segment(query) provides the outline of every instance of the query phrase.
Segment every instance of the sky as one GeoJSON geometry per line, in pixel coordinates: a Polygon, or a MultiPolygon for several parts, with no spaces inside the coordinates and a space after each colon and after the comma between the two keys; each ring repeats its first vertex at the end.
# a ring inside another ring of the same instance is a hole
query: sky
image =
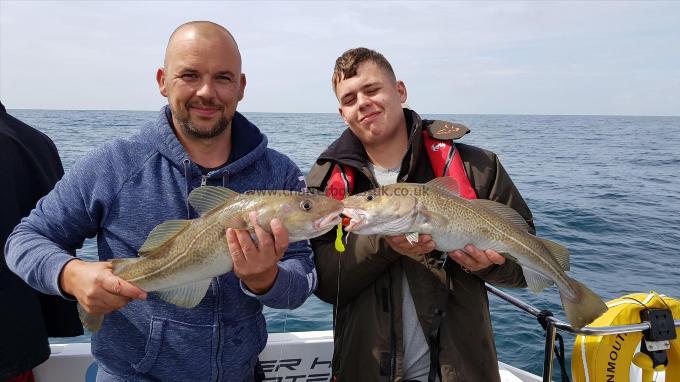
{"type": "Polygon", "coordinates": [[[351,47],[366,46],[384,54],[408,89],[408,105],[419,113],[434,114],[680,115],[680,2],[625,1],[583,2],[494,1],[490,2],[405,1],[375,2],[290,1],[207,2],[157,1],[140,2],[106,1],[0,1],[0,99],[8,109],[139,110],[157,110],[167,102],[159,93],[154,74],[162,62],[168,36],[178,25],[191,20],[209,20],[225,26],[233,33],[241,50],[247,81],[246,94],[238,109],[247,112],[336,113],[338,105],[330,81],[335,58],[351,47]]]}

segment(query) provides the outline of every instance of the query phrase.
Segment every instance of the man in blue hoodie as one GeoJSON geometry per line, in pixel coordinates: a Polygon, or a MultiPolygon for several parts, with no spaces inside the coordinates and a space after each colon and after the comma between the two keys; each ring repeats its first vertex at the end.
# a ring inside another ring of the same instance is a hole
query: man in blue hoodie
{"type": "Polygon", "coordinates": [[[241,58],[236,42],[226,29],[214,23],[202,21],[183,24],[171,35],[166,51],[164,67],[158,70],[157,79],[160,91],[169,101],[155,121],[144,126],[139,133],[127,139],[114,141],[90,153],[76,164],[11,235],[6,245],[6,261],[10,269],[39,291],[77,300],[89,313],[106,314],[102,328],[92,336],[92,352],[99,366],[97,381],[147,381],[151,380],[196,381],[252,381],[258,355],[266,344],[267,333],[261,306],[290,309],[301,305],[316,286],[312,253],[308,242],[288,243],[285,228],[277,221],[272,222],[273,237],[256,246],[245,232],[225,232],[234,256],[234,271],[214,279],[206,296],[196,308],[186,309],[169,304],[114,275],[107,260],[123,257],[133,257],[153,227],[169,219],[197,218],[197,213],[188,204],[187,197],[191,190],[202,185],[221,185],[239,192],[257,189],[303,190],[305,182],[300,171],[289,158],[267,147],[267,137],[235,109],[244,95],[246,79],[241,70],[241,58]],[[68,252],[81,247],[85,238],[97,235],[99,262],[86,262],[73,258],[68,252]]]}

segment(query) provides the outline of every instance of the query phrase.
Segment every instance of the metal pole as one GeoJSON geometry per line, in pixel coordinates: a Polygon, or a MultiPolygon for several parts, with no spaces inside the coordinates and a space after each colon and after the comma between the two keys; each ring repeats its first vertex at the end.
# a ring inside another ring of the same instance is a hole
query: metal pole
{"type": "MultiPolygon", "coordinates": [[[[546,320],[554,324],[556,328],[574,334],[603,336],[604,335],[612,335],[636,332],[640,332],[651,328],[650,322],[646,321],[636,324],[601,327],[584,327],[579,329],[573,328],[568,324],[550,315],[546,320]]],[[[532,316],[537,317],[541,310],[534,307],[486,283],[487,290],[491,293],[532,315],[532,316]]],[[[680,329],[680,319],[674,319],[674,326],[680,329]]]]}
{"type": "Polygon", "coordinates": [[[549,320],[547,323],[546,332],[545,350],[544,363],[543,382],[551,382],[552,380],[553,363],[554,353],[554,346],[556,334],[556,328],[553,322],[549,320]]]}

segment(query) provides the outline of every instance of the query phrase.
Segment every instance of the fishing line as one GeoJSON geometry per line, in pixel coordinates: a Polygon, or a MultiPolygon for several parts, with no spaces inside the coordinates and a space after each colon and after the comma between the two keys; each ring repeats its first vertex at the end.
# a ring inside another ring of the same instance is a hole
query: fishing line
{"type": "Polygon", "coordinates": [[[336,303],[334,307],[333,318],[333,335],[336,327],[337,313],[339,301],[340,289],[340,270],[341,262],[340,255],[338,255],[338,269],[337,284],[336,299],[336,303]]]}
{"type": "MultiPolygon", "coordinates": [[[[279,379],[280,369],[280,363],[283,357],[284,353],[284,346],[282,343],[280,346],[280,352],[279,357],[276,364],[277,369],[276,370],[276,381],[280,381],[283,379],[279,379]]],[[[287,296],[287,303],[286,307],[287,307],[284,312],[283,333],[283,334],[287,333],[286,328],[288,315],[290,304],[290,293],[288,293],[287,296]]]]}
{"type": "MultiPolygon", "coordinates": [[[[336,303],[333,309],[333,335],[335,331],[337,316],[337,312],[339,304],[340,288],[340,279],[341,259],[341,255],[345,250],[345,246],[342,240],[343,234],[342,223],[339,223],[336,232],[336,239],[334,244],[335,248],[339,253],[338,258],[337,284],[336,297],[336,303]]],[[[345,244],[347,244],[349,236],[349,231],[345,237],[345,244]]]]}

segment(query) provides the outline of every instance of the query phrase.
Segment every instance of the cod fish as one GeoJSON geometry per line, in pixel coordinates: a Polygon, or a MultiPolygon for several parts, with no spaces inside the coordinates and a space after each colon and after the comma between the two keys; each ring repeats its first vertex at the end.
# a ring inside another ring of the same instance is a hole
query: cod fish
{"type": "MultiPolygon", "coordinates": [[[[191,308],[199,304],[205,295],[213,278],[231,271],[233,265],[225,234],[225,228],[252,229],[249,217],[250,211],[256,211],[258,225],[271,234],[270,221],[277,217],[287,229],[290,242],[310,239],[324,234],[341,222],[342,202],[322,196],[291,191],[253,191],[243,194],[221,187],[204,186],[191,191],[188,201],[200,214],[200,218],[189,220],[169,220],[155,227],[138,251],[138,258],[111,259],[113,273],[148,292],[156,292],[161,299],[181,307],[191,308]]],[[[81,320],[89,331],[99,330],[104,316],[88,314],[79,306],[81,320]]]]}
{"type": "Polygon", "coordinates": [[[425,184],[398,183],[348,197],[343,201],[345,206],[343,214],[351,219],[346,231],[367,236],[371,234],[394,235],[406,234],[409,241],[416,241],[419,233],[431,235],[436,244],[436,249],[446,252],[462,248],[469,243],[479,248],[495,250],[505,257],[518,263],[522,268],[528,287],[536,293],[554,284],[558,286],[563,308],[572,327],[581,328],[594,320],[608,309],[598,296],[584,285],[566,275],[564,271],[569,270],[569,251],[557,243],[529,234],[530,228],[526,222],[515,210],[501,203],[479,199],[474,200],[464,199],[459,196],[457,183],[449,177],[439,177],[425,184]]]}

